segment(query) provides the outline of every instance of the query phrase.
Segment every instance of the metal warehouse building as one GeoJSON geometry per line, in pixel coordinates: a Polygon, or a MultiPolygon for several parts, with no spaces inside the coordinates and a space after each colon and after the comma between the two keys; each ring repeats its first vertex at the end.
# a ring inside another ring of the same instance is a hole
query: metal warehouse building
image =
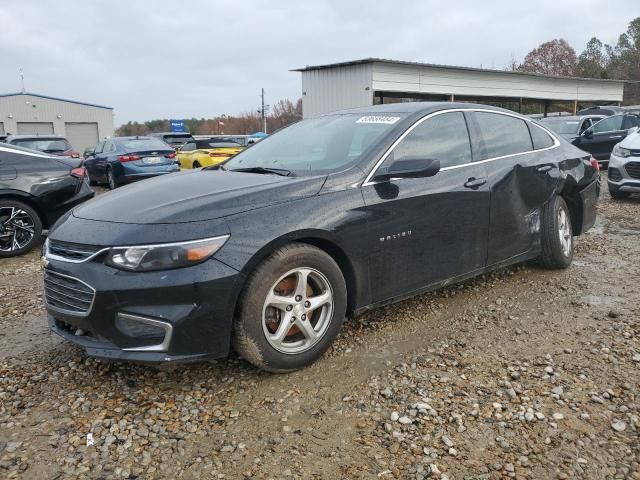
{"type": "Polygon", "coordinates": [[[99,139],[113,135],[113,108],[104,106],[30,93],[13,93],[0,95],[0,134],[55,134],[65,136],[75,150],[81,153],[88,147],[97,145],[99,139]]]}
{"type": "Polygon", "coordinates": [[[624,81],[551,76],[538,74],[430,64],[371,58],[361,60],[314,66],[293,70],[302,73],[303,116],[307,118],[328,112],[342,109],[406,101],[466,101],[496,105],[523,113],[547,113],[562,104],[564,110],[568,108],[575,111],[585,104],[620,104],[623,98],[624,81]]]}

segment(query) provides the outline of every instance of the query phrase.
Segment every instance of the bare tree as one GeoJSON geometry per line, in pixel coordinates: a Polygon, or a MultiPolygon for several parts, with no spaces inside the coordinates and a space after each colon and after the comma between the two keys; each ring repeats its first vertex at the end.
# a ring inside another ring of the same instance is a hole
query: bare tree
{"type": "Polygon", "coordinates": [[[544,43],[527,54],[522,65],[522,70],[526,72],[538,73],[550,75],[565,76],[573,76],[576,72],[577,59],[575,51],[565,39],[555,39],[544,43]]]}

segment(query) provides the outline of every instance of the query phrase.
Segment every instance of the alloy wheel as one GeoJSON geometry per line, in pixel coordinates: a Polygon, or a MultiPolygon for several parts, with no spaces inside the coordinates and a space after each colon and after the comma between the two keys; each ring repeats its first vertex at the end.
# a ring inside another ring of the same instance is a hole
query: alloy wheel
{"type": "Polygon", "coordinates": [[[563,207],[558,210],[558,231],[560,243],[562,250],[563,254],[567,257],[571,254],[572,244],[573,239],[569,216],[563,207]]]}
{"type": "Polygon", "coordinates": [[[109,188],[113,191],[116,187],[115,181],[112,170],[108,168],[107,173],[107,177],[109,188]]]}
{"type": "Polygon", "coordinates": [[[287,354],[298,354],[306,351],[313,347],[325,334],[333,316],[334,302],[334,295],[328,279],[320,272],[311,268],[298,268],[288,272],[278,279],[269,290],[263,306],[262,325],[265,336],[270,345],[279,352],[287,354]]]}
{"type": "Polygon", "coordinates": [[[33,239],[35,235],[35,224],[34,220],[29,213],[22,209],[11,206],[4,206],[0,205],[0,251],[9,253],[17,251],[28,245],[33,239]]]}

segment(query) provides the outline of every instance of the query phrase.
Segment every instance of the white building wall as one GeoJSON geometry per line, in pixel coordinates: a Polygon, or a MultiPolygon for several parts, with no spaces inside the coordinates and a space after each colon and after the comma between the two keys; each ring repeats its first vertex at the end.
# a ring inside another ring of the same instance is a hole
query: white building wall
{"type": "Polygon", "coordinates": [[[17,122],[49,122],[53,123],[55,134],[66,136],[65,123],[97,123],[99,138],[113,136],[114,131],[113,122],[113,109],[87,105],[61,100],[45,98],[28,94],[18,94],[0,98],[0,121],[4,123],[4,132],[17,133],[17,122]]]}
{"type": "Polygon", "coordinates": [[[303,112],[304,119],[337,110],[373,105],[373,92],[371,88],[372,70],[373,64],[364,64],[341,67],[306,71],[302,72],[302,90],[303,112]]]}
{"type": "Polygon", "coordinates": [[[624,83],[587,79],[553,78],[504,72],[479,71],[427,66],[417,66],[378,62],[373,64],[372,79],[372,91],[407,92],[469,96],[504,97],[557,100],[622,102],[624,83]]]}

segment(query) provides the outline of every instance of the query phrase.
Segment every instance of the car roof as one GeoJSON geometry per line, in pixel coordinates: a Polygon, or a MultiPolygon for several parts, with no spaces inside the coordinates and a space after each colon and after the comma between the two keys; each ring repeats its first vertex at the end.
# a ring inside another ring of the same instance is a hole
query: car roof
{"type": "Polygon", "coordinates": [[[536,121],[555,120],[561,120],[576,121],[588,118],[592,118],[601,119],[607,118],[607,116],[602,114],[587,114],[585,115],[578,115],[556,116],[549,116],[538,119],[536,121]]]}
{"type": "Polygon", "coordinates": [[[53,134],[45,134],[41,135],[33,134],[9,134],[6,139],[44,139],[67,140],[64,136],[53,134]]]}
{"type": "Polygon", "coordinates": [[[428,101],[424,102],[406,102],[368,106],[342,110],[325,114],[321,116],[337,114],[362,113],[380,114],[385,113],[427,114],[441,110],[454,109],[480,109],[493,110],[497,112],[504,112],[519,115],[517,112],[501,108],[488,105],[469,103],[439,101],[435,102],[428,101]]]}
{"type": "Polygon", "coordinates": [[[192,134],[188,132],[153,132],[148,135],[153,136],[192,136],[192,134]]]}

